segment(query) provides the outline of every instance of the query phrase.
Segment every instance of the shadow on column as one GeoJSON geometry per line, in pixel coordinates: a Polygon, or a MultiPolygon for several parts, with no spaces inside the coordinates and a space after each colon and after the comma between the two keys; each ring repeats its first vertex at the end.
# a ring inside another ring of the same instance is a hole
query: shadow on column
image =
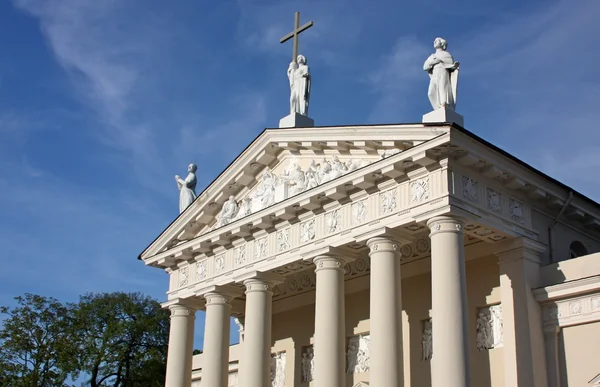
{"type": "Polygon", "coordinates": [[[431,300],[431,277],[429,273],[414,277],[403,279],[402,283],[403,305],[403,341],[405,374],[407,369],[411,376],[409,381],[405,378],[405,386],[431,386],[431,361],[423,358],[423,350],[422,343],[424,322],[430,318],[431,300]]]}

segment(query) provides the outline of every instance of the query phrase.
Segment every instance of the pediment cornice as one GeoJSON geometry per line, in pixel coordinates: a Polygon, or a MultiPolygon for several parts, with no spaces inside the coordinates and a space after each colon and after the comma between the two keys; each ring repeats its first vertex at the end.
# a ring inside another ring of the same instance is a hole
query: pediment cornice
{"type": "MultiPolygon", "coordinates": [[[[194,261],[199,255],[216,255],[229,248],[263,236],[326,211],[337,203],[347,203],[389,187],[390,183],[416,179],[428,170],[441,167],[458,170],[454,177],[482,181],[479,202],[469,201],[465,194],[464,181],[448,181],[445,188],[451,205],[461,208],[483,219],[506,236],[524,235],[533,238],[538,237],[531,224],[531,208],[547,210],[550,215],[561,213],[565,219],[591,232],[600,233],[600,212],[597,204],[579,194],[569,194],[572,190],[462,129],[441,124],[436,126],[412,125],[401,125],[298,129],[294,128],[266,130],[212,183],[184,213],[179,216],[141,256],[146,264],[168,268],[194,261]],[[321,157],[325,155],[375,157],[370,164],[218,228],[211,227],[229,194],[238,198],[248,193],[257,182],[257,177],[267,168],[272,168],[284,158],[294,156],[310,156],[321,157]],[[516,219],[506,203],[501,213],[490,211],[487,192],[485,187],[496,187],[506,195],[521,202],[528,220],[516,219]],[[399,149],[401,152],[382,159],[378,155],[389,149],[399,149]]],[[[478,238],[477,230],[465,230],[478,238]]],[[[493,243],[503,239],[499,234],[493,243]]],[[[403,207],[397,211],[409,211],[403,207]]]]}
{"type": "Polygon", "coordinates": [[[260,175],[266,168],[270,168],[277,164],[284,155],[293,156],[311,156],[318,157],[338,155],[342,157],[370,157],[375,160],[380,159],[380,155],[387,150],[393,149],[404,150],[409,149],[449,132],[451,127],[444,125],[425,126],[421,124],[411,125],[384,125],[302,128],[267,129],[250,144],[198,197],[139,257],[144,260],[171,249],[182,242],[195,238],[201,232],[206,232],[214,223],[217,215],[225,202],[232,195],[238,197],[242,196],[255,186],[260,175]]]}

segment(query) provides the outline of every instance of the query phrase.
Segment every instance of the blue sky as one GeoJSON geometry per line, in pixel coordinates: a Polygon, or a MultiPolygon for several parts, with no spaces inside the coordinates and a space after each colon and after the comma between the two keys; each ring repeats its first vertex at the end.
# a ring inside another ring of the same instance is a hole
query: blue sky
{"type": "MultiPolygon", "coordinates": [[[[386,1],[274,1],[51,0],[3,0],[0,5],[0,246],[3,256],[0,277],[0,305],[10,305],[14,296],[30,291],[71,302],[86,291],[140,291],[164,301],[168,277],[159,270],[145,267],[136,257],[178,214],[178,192],[172,175],[185,173],[188,163],[197,162],[200,191],[218,175],[248,143],[266,127],[275,127],[288,110],[287,66],[291,56],[291,43],[281,45],[278,40],[292,28],[294,11],[300,10],[303,23],[312,19],[316,26],[301,35],[300,52],[306,55],[313,77],[310,115],[320,125],[416,122],[431,109],[426,95],[428,76],[421,69],[437,35],[448,39],[448,49],[462,65],[457,108],[468,129],[598,201],[597,171],[600,165],[598,47],[600,3],[596,0],[483,1],[425,0],[410,2],[386,1]]],[[[202,346],[203,314],[198,314],[197,346],[202,346]]]]}

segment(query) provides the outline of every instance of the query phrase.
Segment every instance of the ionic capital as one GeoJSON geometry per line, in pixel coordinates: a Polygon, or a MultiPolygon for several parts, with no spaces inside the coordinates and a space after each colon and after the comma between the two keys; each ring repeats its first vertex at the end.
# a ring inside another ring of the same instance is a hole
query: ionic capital
{"type": "Polygon", "coordinates": [[[400,256],[400,249],[401,243],[397,239],[387,236],[380,236],[378,237],[371,238],[367,241],[367,245],[370,250],[368,255],[372,257],[374,254],[386,252],[390,252],[400,256]]]}
{"type": "Polygon", "coordinates": [[[278,284],[282,283],[286,280],[283,277],[272,273],[255,271],[253,272],[247,273],[240,277],[236,278],[236,282],[245,284],[246,290],[246,294],[250,292],[268,292],[272,291],[273,287],[278,284]]]}
{"type": "Polygon", "coordinates": [[[195,316],[196,309],[187,305],[177,304],[173,304],[169,306],[168,307],[171,313],[171,318],[178,317],[184,317],[195,316]]]}
{"type": "Polygon", "coordinates": [[[462,219],[458,217],[448,216],[439,216],[430,219],[427,221],[427,225],[430,229],[430,237],[437,234],[442,233],[450,233],[463,234],[463,223],[462,219]]]}
{"type": "Polygon", "coordinates": [[[322,270],[334,270],[344,272],[344,266],[347,262],[351,260],[351,259],[346,258],[339,255],[329,254],[324,255],[320,255],[315,257],[313,261],[316,266],[315,272],[318,272],[322,270]]]}
{"type": "Polygon", "coordinates": [[[234,298],[230,295],[225,293],[215,292],[210,292],[203,295],[206,301],[206,306],[220,305],[231,306],[231,300],[234,298]]]}

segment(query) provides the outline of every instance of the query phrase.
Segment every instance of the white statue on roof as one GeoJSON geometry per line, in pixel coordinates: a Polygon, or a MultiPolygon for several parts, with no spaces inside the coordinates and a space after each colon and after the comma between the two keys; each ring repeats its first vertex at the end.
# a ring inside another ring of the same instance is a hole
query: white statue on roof
{"type": "Polygon", "coordinates": [[[291,92],[290,99],[290,113],[292,114],[297,113],[304,116],[308,115],[311,85],[311,77],[309,69],[306,63],[306,57],[298,54],[296,62],[290,62],[287,73],[290,85],[291,92]]]}
{"type": "Polygon", "coordinates": [[[175,179],[180,192],[179,203],[179,209],[181,214],[196,198],[195,188],[197,183],[196,174],[197,166],[193,163],[188,166],[188,174],[186,178],[182,179],[179,175],[175,175],[175,179]]]}
{"type": "Polygon", "coordinates": [[[458,74],[459,62],[454,62],[452,55],[446,51],[447,47],[447,43],[445,39],[439,37],[434,40],[434,47],[437,51],[428,57],[424,64],[423,69],[429,73],[430,81],[428,95],[431,104],[434,110],[446,107],[455,111],[457,92],[458,74]]]}

